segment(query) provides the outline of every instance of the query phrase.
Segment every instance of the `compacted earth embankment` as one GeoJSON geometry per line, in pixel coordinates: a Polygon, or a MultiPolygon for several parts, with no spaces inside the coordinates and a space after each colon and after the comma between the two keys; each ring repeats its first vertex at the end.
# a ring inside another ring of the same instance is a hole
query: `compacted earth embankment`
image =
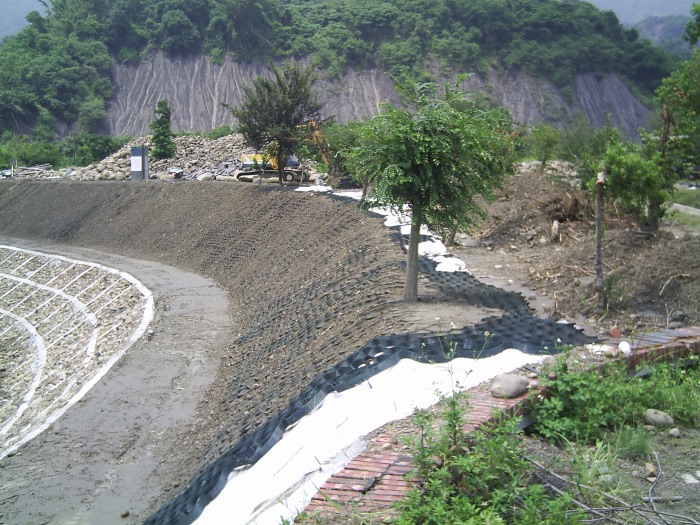
{"type": "MultiPolygon", "coordinates": [[[[375,335],[408,331],[399,301],[403,285],[402,250],[380,219],[359,211],[352,204],[324,195],[291,191],[287,188],[231,184],[37,181],[1,181],[0,186],[0,235],[45,245],[86,248],[180,268],[212,279],[230,295],[230,316],[225,328],[230,340],[207,355],[216,377],[199,395],[195,415],[183,425],[181,435],[168,441],[174,449],[129,450],[135,469],[141,462],[158,462],[157,454],[164,454],[163,467],[148,480],[149,487],[132,487],[134,496],[126,508],[114,508],[100,522],[140,523],[181,489],[200,471],[252,430],[285,407],[314,377],[342,360],[375,335]]],[[[58,423],[46,431],[52,439],[38,439],[0,463],[0,474],[7,497],[0,504],[0,516],[10,524],[19,515],[24,523],[56,522],[56,517],[93,505],[91,493],[67,497],[69,487],[57,488],[48,500],[41,490],[57,477],[61,434],[58,423]],[[28,476],[34,483],[14,482],[28,476]]],[[[117,451],[91,438],[96,433],[87,420],[83,439],[62,446],[79,449],[85,464],[75,470],[85,476],[105,462],[127,457],[124,444],[117,451]]],[[[207,337],[205,332],[185,315],[178,344],[186,356],[188,342],[207,337]]],[[[171,307],[156,294],[156,317],[171,307]]],[[[122,421],[128,421],[130,406],[123,406],[122,421]]],[[[109,473],[99,472],[104,484],[109,482],[109,473]]],[[[128,441],[138,448],[138,438],[128,441]]],[[[158,340],[158,331],[153,334],[154,345],[158,340]]],[[[80,403],[70,411],[80,411],[80,403]]]]}

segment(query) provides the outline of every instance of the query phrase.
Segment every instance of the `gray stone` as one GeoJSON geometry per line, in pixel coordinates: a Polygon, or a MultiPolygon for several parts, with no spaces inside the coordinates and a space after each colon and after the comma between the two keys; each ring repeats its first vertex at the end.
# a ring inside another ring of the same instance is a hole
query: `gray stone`
{"type": "Polygon", "coordinates": [[[671,322],[675,322],[682,323],[688,320],[688,315],[685,311],[681,310],[674,310],[669,316],[669,321],[671,322]]]}
{"type": "Polygon", "coordinates": [[[681,437],[681,433],[679,429],[676,427],[675,427],[669,430],[669,436],[675,438],[679,438],[681,437]]]}
{"type": "Polygon", "coordinates": [[[494,379],[490,391],[494,397],[505,398],[514,398],[524,393],[528,390],[529,382],[527,378],[523,376],[515,374],[499,374],[494,379]]]}
{"type": "Polygon", "coordinates": [[[668,414],[662,411],[650,408],[646,410],[645,415],[645,420],[650,424],[656,427],[665,426],[672,426],[674,422],[673,418],[668,414]]]}

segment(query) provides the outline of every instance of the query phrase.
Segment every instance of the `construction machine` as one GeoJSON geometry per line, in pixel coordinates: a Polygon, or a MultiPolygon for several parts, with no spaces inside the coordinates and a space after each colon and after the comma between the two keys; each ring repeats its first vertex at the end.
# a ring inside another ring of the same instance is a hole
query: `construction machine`
{"type": "MultiPolygon", "coordinates": [[[[234,174],[238,180],[251,182],[257,177],[264,178],[278,177],[277,155],[273,154],[267,154],[259,152],[241,154],[238,168],[234,174]]],[[[309,173],[304,169],[296,155],[288,155],[283,171],[282,178],[284,182],[309,182],[309,173]]],[[[325,163],[330,166],[330,157],[328,151],[328,146],[322,131],[316,122],[312,121],[300,127],[308,129],[308,138],[314,143],[325,163]]],[[[274,151],[274,143],[270,149],[274,151]]]]}
{"type": "MultiPolygon", "coordinates": [[[[256,177],[267,178],[278,177],[278,166],[276,156],[271,156],[258,152],[254,153],[245,153],[241,154],[238,167],[234,174],[238,180],[250,182],[256,177]]],[[[282,177],[284,182],[307,182],[309,179],[309,174],[302,167],[296,155],[288,155],[286,164],[284,168],[282,177]]]]}

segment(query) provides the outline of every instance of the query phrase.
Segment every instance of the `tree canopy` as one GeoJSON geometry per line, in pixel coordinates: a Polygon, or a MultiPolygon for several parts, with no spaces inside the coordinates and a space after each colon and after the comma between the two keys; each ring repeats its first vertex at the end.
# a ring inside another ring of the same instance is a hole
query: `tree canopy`
{"type": "Polygon", "coordinates": [[[313,89],[315,78],[311,68],[288,64],[281,68],[273,68],[273,78],[259,76],[253,79],[252,86],[245,86],[243,101],[240,108],[231,108],[234,115],[239,120],[238,131],[242,133],[247,143],[259,150],[271,150],[276,157],[280,184],[283,180],[283,171],[287,158],[309,133],[308,123],[319,120],[321,106],[313,89]]]}
{"type": "Polygon", "coordinates": [[[171,130],[171,111],[167,100],[160,100],[157,104],[155,109],[156,119],[150,124],[153,134],[153,149],[152,154],[154,159],[163,159],[173,157],[176,151],[176,145],[173,139],[173,134],[171,130]]]}
{"type": "Polygon", "coordinates": [[[382,112],[364,126],[360,144],[353,152],[354,164],[367,174],[374,187],[376,203],[388,206],[400,212],[410,212],[411,224],[406,283],[404,298],[409,302],[417,299],[418,244],[422,225],[437,234],[444,235],[455,228],[464,229],[485,215],[476,198],[481,197],[489,201],[494,197],[492,191],[513,168],[511,120],[506,111],[500,108],[485,110],[467,99],[458,91],[448,88],[443,98],[437,97],[435,85],[417,85],[412,97],[413,108],[406,110],[387,104],[382,112]]]}
{"type": "MultiPolygon", "coordinates": [[[[664,109],[665,127],[660,134],[662,138],[661,151],[667,161],[675,165],[678,171],[685,172],[700,167],[700,48],[696,48],[691,58],[683,63],[681,67],[664,80],[657,92],[658,97],[664,109]]],[[[691,44],[695,45],[700,37],[700,4],[695,4],[693,10],[694,20],[686,26],[686,37],[691,44]]]]}

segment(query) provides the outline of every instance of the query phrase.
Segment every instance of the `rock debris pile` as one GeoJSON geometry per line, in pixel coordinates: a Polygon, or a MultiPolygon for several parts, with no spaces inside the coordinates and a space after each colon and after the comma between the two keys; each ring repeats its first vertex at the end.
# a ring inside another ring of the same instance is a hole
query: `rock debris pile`
{"type": "MultiPolygon", "coordinates": [[[[241,135],[235,134],[215,139],[209,139],[197,136],[180,136],[175,138],[176,152],[175,157],[149,162],[149,174],[151,179],[170,180],[179,179],[212,180],[223,175],[229,175],[234,171],[236,162],[243,152],[249,151],[241,135]]],[[[96,164],[74,170],[68,174],[69,177],[84,180],[124,180],[131,176],[131,148],[135,146],[146,146],[150,150],[153,146],[151,136],[145,136],[129,143],[113,155],[96,164]]]]}
{"type": "MultiPolygon", "coordinates": [[[[235,181],[234,173],[239,164],[241,154],[254,151],[245,144],[241,134],[234,134],[215,139],[210,139],[198,136],[175,136],[176,150],[175,157],[149,162],[149,175],[151,179],[168,180],[205,180],[235,181]]],[[[55,171],[45,170],[24,171],[15,178],[28,179],[110,180],[125,180],[131,177],[131,148],[137,146],[145,146],[152,150],[152,136],[145,136],[129,142],[117,152],[97,163],[85,167],[71,168],[55,171]]]]}

